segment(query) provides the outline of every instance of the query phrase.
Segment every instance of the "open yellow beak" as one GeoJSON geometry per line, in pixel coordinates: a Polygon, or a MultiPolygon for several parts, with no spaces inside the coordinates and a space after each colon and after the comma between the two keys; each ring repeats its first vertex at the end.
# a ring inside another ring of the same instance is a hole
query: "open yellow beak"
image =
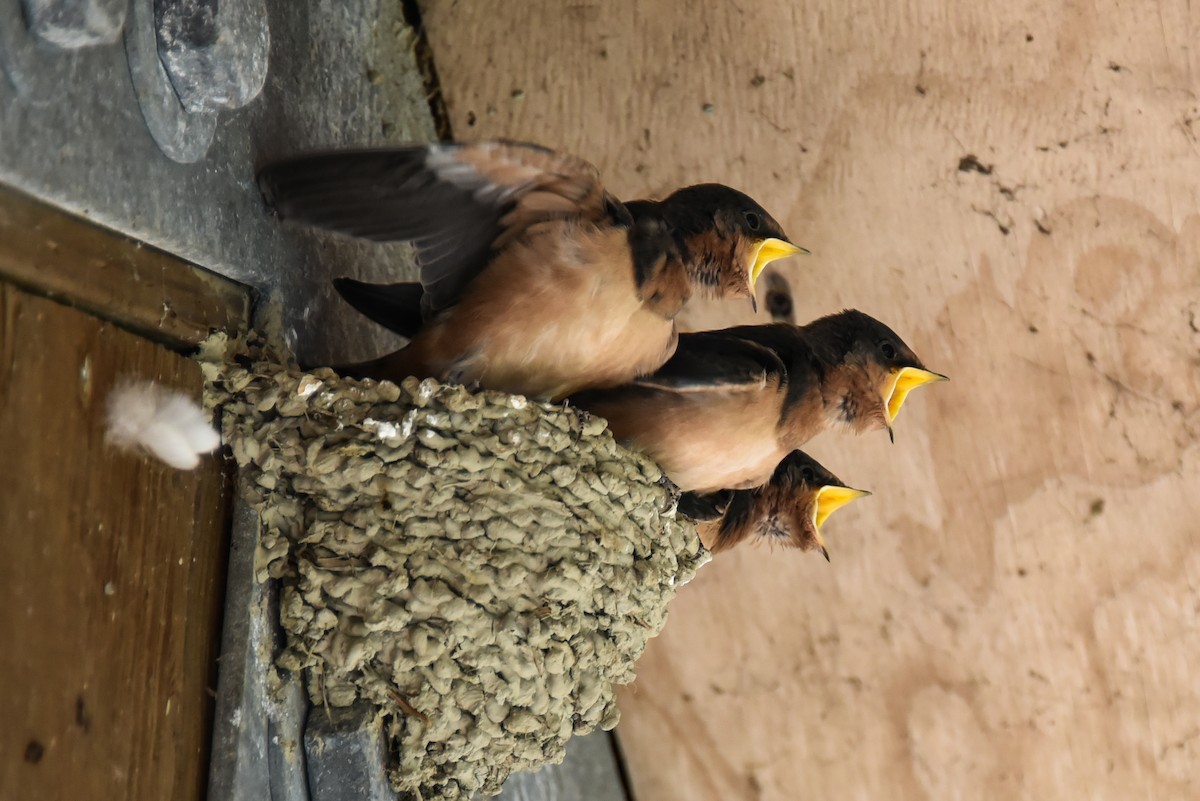
{"type": "Polygon", "coordinates": [[[914,389],[925,384],[949,380],[947,376],[917,368],[905,367],[893,371],[884,389],[883,395],[885,400],[887,419],[889,426],[896,418],[908,394],[914,389]]]}
{"type": "Polygon", "coordinates": [[[823,486],[818,491],[814,508],[814,523],[819,528],[832,513],[843,506],[857,499],[872,495],[867,491],[839,486],[823,486]]]}
{"type": "Polygon", "coordinates": [[[828,562],[829,556],[825,541],[820,531],[820,527],[833,512],[854,500],[871,495],[870,492],[841,486],[825,485],[818,490],[813,508],[813,519],[815,535],[820,549],[828,562]]]}
{"type": "Polygon", "coordinates": [[[749,282],[751,293],[753,294],[756,282],[763,271],[770,263],[776,260],[799,254],[809,254],[808,250],[777,238],[769,238],[759,242],[756,247],[749,268],[749,282]]]}

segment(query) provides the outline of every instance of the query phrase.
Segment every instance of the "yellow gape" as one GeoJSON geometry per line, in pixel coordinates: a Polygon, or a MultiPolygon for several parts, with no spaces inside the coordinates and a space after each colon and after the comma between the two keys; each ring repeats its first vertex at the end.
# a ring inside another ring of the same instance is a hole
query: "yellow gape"
{"type": "Polygon", "coordinates": [[[949,380],[947,376],[918,368],[906,367],[893,371],[885,385],[883,395],[886,407],[887,419],[889,428],[898,414],[903,403],[909,393],[914,389],[925,384],[949,380]]]}
{"type": "Polygon", "coordinates": [[[809,254],[806,249],[777,238],[769,238],[759,242],[755,248],[749,268],[749,284],[752,293],[754,290],[756,281],[766,267],[772,262],[779,259],[799,254],[809,254]]]}
{"type": "Polygon", "coordinates": [[[820,532],[820,527],[833,512],[854,500],[871,495],[870,492],[841,486],[827,485],[820,488],[817,492],[812,511],[815,535],[820,549],[828,562],[829,556],[823,536],[820,532]]]}

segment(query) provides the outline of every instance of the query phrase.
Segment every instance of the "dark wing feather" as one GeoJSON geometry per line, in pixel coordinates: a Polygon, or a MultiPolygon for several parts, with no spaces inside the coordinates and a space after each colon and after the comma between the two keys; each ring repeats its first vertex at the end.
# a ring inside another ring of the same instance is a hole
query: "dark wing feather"
{"type": "Polygon", "coordinates": [[[718,333],[758,344],[774,353],[786,368],[787,378],[787,405],[808,394],[822,378],[823,363],[814,351],[809,333],[805,328],[787,323],[771,323],[773,324],[739,326],[723,329],[718,333]]]}
{"type": "Polygon", "coordinates": [[[420,330],[424,322],[421,310],[421,304],[424,291],[419,283],[373,284],[346,278],[333,279],[334,287],[345,301],[366,317],[386,328],[410,339],[420,330]]]}
{"type": "Polygon", "coordinates": [[[712,332],[681,334],[675,354],[655,372],[636,380],[637,385],[680,392],[703,391],[719,388],[726,390],[752,390],[762,388],[770,376],[785,376],[784,365],[776,354],[768,348],[750,341],[718,331],[712,332]]]}
{"type": "Polygon", "coordinates": [[[721,490],[711,493],[684,492],[680,497],[678,505],[678,513],[694,521],[710,521],[721,517],[724,513],[734,495],[734,490],[721,490]]]}
{"type": "Polygon", "coordinates": [[[727,550],[750,537],[755,519],[757,493],[753,490],[735,490],[725,510],[711,549],[714,553],[727,550]]]}
{"type": "Polygon", "coordinates": [[[456,302],[465,286],[490,262],[494,252],[532,225],[554,219],[628,217],[619,203],[605,193],[596,168],[588,162],[533,145],[502,142],[470,144],[440,144],[391,149],[336,152],[304,156],[268,166],[258,174],[264,197],[283,216],[351,235],[379,241],[411,241],[416,245],[425,314],[438,312],[456,302]]]}
{"type": "Polygon", "coordinates": [[[802,328],[792,324],[782,322],[765,324],[735,326],[712,332],[728,338],[734,338],[754,343],[768,349],[777,355],[785,365],[810,358],[812,353],[802,328]]]}

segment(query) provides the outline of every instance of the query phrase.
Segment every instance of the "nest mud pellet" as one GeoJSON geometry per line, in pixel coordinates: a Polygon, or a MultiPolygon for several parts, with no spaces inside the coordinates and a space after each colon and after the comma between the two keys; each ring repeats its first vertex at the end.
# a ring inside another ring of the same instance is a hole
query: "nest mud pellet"
{"type": "Polygon", "coordinates": [[[248,481],[250,500],[260,512],[259,578],[281,580],[281,622],[288,638],[279,666],[304,672],[314,705],[347,706],[362,697],[379,706],[391,742],[393,785],[423,798],[466,798],[477,791],[495,795],[510,772],[561,760],[568,737],[617,724],[613,685],[631,682],[635,660],[665,622],[667,603],[708,557],[690,524],[674,520],[675,494],[655,464],[617,446],[601,421],[564,406],[531,402],[522,397],[409,379],[402,384],[342,379],[329,370],[301,373],[256,336],[237,341],[216,334],[203,348],[207,403],[218,411],[223,433],[248,481]]]}

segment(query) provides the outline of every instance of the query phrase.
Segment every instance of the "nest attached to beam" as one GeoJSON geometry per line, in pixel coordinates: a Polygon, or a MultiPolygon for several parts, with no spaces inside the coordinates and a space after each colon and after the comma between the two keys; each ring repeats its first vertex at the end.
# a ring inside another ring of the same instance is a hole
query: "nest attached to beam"
{"type": "Polygon", "coordinates": [[[362,697],[381,709],[394,758],[389,771],[396,789],[422,798],[466,799],[476,792],[496,794],[509,773],[561,761],[568,737],[617,724],[613,687],[633,680],[635,661],[665,623],[667,602],[709,557],[690,524],[674,519],[675,491],[653,462],[617,446],[602,420],[564,406],[532,402],[522,397],[409,379],[402,384],[344,379],[329,370],[302,373],[256,335],[236,340],[217,334],[202,349],[207,405],[214,409],[260,515],[259,578],[281,581],[280,617],[288,641],[279,666],[304,672],[314,705],[347,706],[362,697]]]}

